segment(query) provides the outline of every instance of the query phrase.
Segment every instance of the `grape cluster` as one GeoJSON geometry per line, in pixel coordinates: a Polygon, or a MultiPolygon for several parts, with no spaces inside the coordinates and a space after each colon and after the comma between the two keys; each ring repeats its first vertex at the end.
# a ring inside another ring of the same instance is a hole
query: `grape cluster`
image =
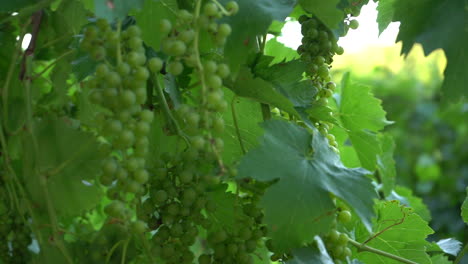
{"type": "MultiPolygon", "coordinates": [[[[102,162],[102,174],[99,181],[108,188],[107,196],[114,201],[105,208],[105,212],[112,217],[129,220],[131,216],[131,210],[125,206],[125,194],[130,193],[139,196],[145,193],[144,184],[148,182],[149,174],[146,168],[146,157],[149,147],[148,135],[153,119],[153,111],[141,108],[147,99],[146,82],[150,75],[146,65],[146,58],[140,30],[135,24],[122,31],[118,28],[114,30],[106,20],[98,20],[95,25],[87,27],[81,45],[98,63],[94,74],[86,84],[90,91],[90,101],[106,109],[95,116],[99,135],[105,138],[106,142],[103,147],[108,148],[109,157],[102,162]]],[[[135,229],[143,228],[141,222],[132,223],[135,229]]]]}
{"type": "Polygon", "coordinates": [[[325,237],[325,245],[328,251],[331,255],[334,260],[334,262],[338,264],[342,263],[346,263],[346,259],[352,255],[352,252],[348,245],[349,238],[347,234],[340,232],[336,229],[338,223],[346,224],[346,223],[350,222],[352,218],[352,213],[348,210],[341,210],[337,213],[333,228],[331,230],[325,237]]]}

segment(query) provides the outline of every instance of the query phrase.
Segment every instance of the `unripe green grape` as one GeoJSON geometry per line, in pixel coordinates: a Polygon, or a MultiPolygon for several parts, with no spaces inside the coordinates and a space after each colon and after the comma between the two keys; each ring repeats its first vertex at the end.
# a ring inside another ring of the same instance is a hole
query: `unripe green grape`
{"type": "Polygon", "coordinates": [[[332,250],[333,255],[338,258],[344,253],[344,247],[341,245],[336,245],[332,250]]]}
{"type": "Polygon", "coordinates": [[[344,51],[343,47],[339,46],[335,49],[335,53],[338,55],[342,55],[344,52],[344,51]]]}
{"type": "Polygon", "coordinates": [[[123,62],[118,65],[117,66],[117,71],[121,76],[125,76],[129,74],[131,69],[130,70],[130,66],[126,63],[123,62]]]}
{"type": "Polygon", "coordinates": [[[320,90],[320,95],[323,97],[328,98],[332,96],[333,92],[330,90],[326,88],[322,88],[321,92],[320,90]]]}
{"type": "Polygon", "coordinates": [[[126,30],[127,33],[129,37],[133,38],[134,37],[140,37],[141,35],[141,30],[138,26],[132,25],[133,26],[129,26],[126,30]]]}
{"type": "Polygon", "coordinates": [[[135,147],[140,148],[145,148],[149,146],[149,141],[147,137],[141,137],[137,139],[135,143],[135,147]]]}
{"type": "Polygon", "coordinates": [[[189,183],[191,182],[193,178],[193,174],[192,172],[188,170],[186,170],[182,171],[179,175],[179,179],[181,183],[189,183]]]}
{"type": "Polygon", "coordinates": [[[111,159],[106,159],[108,160],[105,160],[102,166],[103,173],[107,175],[112,175],[117,171],[118,167],[118,166],[115,160],[111,159]]]}
{"type": "Polygon", "coordinates": [[[136,101],[136,97],[134,92],[130,90],[124,90],[120,95],[120,100],[121,104],[125,107],[128,107],[134,105],[136,101]]]}
{"type": "Polygon", "coordinates": [[[145,68],[147,67],[137,67],[135,71],[134,75],[136,79],[136,80],[141,81],[146,81],[149,77],[149,71],[145,68]]]}
{"type": "Polygon", "coordinates": [[[334,243],[339,240],[340,234],[336,229],[332,229],[329,233],[328,235],[328,239],[333,243],[334,243]]]}
{"type": "Polygon", "coordinates": [[[352,217],[352,216],[351,212],[347,210],[344,210],[338,213],[338,221],[342,222],[343,223],[347,223],[351,221],[352,217]]]}
{"type": "Polygon", "coordinates": [[[199,136],[196,136],[191,139],[192,146],[196,149],[200,150],[204,148],[205,144],[205,139],[203,137],[199,136]]]}
{"type": "Polygon", "coordinates": [[[161,205],[166,202],[167,198],[168,200],[168,196],[166,192],[167,191],[162,190],[158,190],[158,191],[153,194],[155,195],[152,195],[152,199],[156,204],[161,205]]]}
{"type": "Polygon", "coordinates": [[[311,39],[314,39],[318,37],[319,36],[319,32],[318,30],[314,28],[309,28],[311,29],[308,29],[305,36],[306,36],[311,39]]]}
{"type": "Polygon", "coordinates": [[[128,46],[133,50],[137,50],[141,47],[142,47],[143,42],[141,38],[139,37],[133,37],[128,40],[128,46]]]}
{"type": "Polygon", "coordinates": [[[340,245],[346,245],[348,243],[349,239],[349,238],[346,234],[342,233],[341,233],[337,242],[340,245]]]}
{"type": "Polygon", "coordinates": [[[203,67],[206,74],[214,74],[217,70],[218,65],[217,67],[217,63],[211,60],[208,60],[203,63],[203,67]]]}
{"type": "Polygon", "coordinates": [[[357,29],[359,26],[359,22],[356,20],[350,20],[349,23],[349,28],[353,29],[357,29]]]}
{"type": "Polygon", "coordinates": [[[205,4],[203,8],[203,13],[207,16],[211,17],[212,16],[216,16],[219,10],[215,3],[209,2],[205,4]]]}
{"type": "Polygon", "coordinates": [[[136,194],[140,192],[142,188],[141,184],[135,181],[130,180],[130,181],[127,182],[125,186],[126,187],[126,191],[132,193],[136,194]]]}
{"type": "Polygon", "coordinates": [[[226,44],[227,38],[224,36],[220,35],[216,35],[215,40],[214,38],[215,44],[218,47],[222,47],[226,44]]]}
{"type": "Polygon", "coordinates": [[[159,73],[163,67],[163,62],[160,58],[156,57],[152,57],[148,62],[148,66],[151,72],[155,73],[159,73]]]}
{"type": "Polygon", "coordinates": [[[120,134],[118,139],[119,145],[123,146],[124,147],[129,147],[134,143],[135,137],[132,131],[128,130],[123,130],[120,134]]]}
{"type": "Polygon", "coordinates": [[[227,3],[225,7],[228,12],[232,15],[236,14],[239,10],[239,6],[238,6],[237,2],[233,1],[231,1],[227,3]]]}
{"type": "Polygon", "coordinates": [[[126,180],[128,177],[128,173],[125,169],[121,168],[117,171],[116,176],[116,178],[121,181],[126,180]]]}
{"type": "Polygon", "coordinates": [[[217,69],[216,74],[223,79],[228,77],[230,74],[230,69],[228,65],[223,63],[217,65],[217,69]]]}
{"type": "Polygon", "coordinates": [[[184,68],[182,64],[178,61],[171,61],[168,65],[167,67],[167,71],[170,73],[175,76],[180,75],[183,71],[184,68]]]}
{"type": "Polygon", "coordinates": [[[136,67],[144,64],[146,60],[146,58],[144,54],[139,52],[133,51],[132,51],[128,53],[126,57],[126,62],[127,60],[128,64],[132,66],[132,67],[136,67]]]}
{"type": "Polygon", "coordinates": [[[121,122],[118,120],[113,120],[111,119],[106,122],[105,127],[106,133],[110,135],[114,135],[120,132],[121,132],[123,127],[121,122]]]}
{"type": "Polygon", "coordinates": [[[225,24],[220,24],[218,27],[217,31],[219,35],[226,37],[230,35],[232,31],[231,26],[228,24],[223,23],[225,24]]]}
{"type": "Polygon", "coordinates": [[[135,128],[135,132],[137,136],[146,136],[150,130],[150,127],[148,123],[141,121],[139,122],[138,122],[135,128]]]}
{"type": "Polygon", "coordinates": [[[136,102],[139,104],[144,104],[147,98],[147,93],[146,88],[142,87],[135,90],[136,99],[136,102]]]}
{"type": "Polygon", "coordinates": [[[105,213],[110,216],[113,217],[119,218],[120,217],[124,214],[125,206],[121,201],[113,201],[105,207],[104,210],[105,213]]]}
{"type": "Polygon", "coordinates": [[[166,19],[161,19],[158,24],[158,28],[161,33],[166,34],[170,32],[172,28],[172,25],[170,21],[166,19]]]}
{"type": "Polygon", "coordinates": [[[109,72],[109,68],[106,64],[102,63],[96,66],[96,76],[99,78],[105,78],[106,76],[109,72]]]}
{"type": "Polygon", "coordinates": [[[326,85],[327,89],[331,90],[332,92],[335,91],[336,87],[336,84],[333,82],[328,82],[326,85]]]}
{"type": "Polygon", "coordinates": [[[327,41],[329,37],[328,33],[326,32],[328,31],[322,31],[324,30],[318,32],[318,37],[320,41],[320,42],[325,41],[327,41]]]}
{"type": "Polygon", "coordinates": [[[222,85],[222,79],[218,76],[214,74],[207,76],[207,84],[210,88],[215,89],[217,89],[221,87],[222,85]]]}
{"type": "Polygon", "coordinates": [[[193,29],[188,29],[179,33],[179,36],[178,34],[177,38],[185,43],[189,43],[194,39],[195,33],[193,29]]]}
{"type": "Polygon", "coordinates": [[[134,174],[134,177],[135,181],[141,184],[143,184],[147,182],[149,178],[149,175],[147,171],[143,169],[139,169],[141,170],[137,170],[134,174]]]}
{"type": "Polygon", "coordinates": [[[197,113],[195,112],[191,112],[187,114],[185,118],[188,126],[191,127],[198,127],[200,119],[200,115],[197,113]]]}
{"type": "Polygon", "coordinates": [[[96,25],[101,31],[105,31],[111,28],[110,27],[110,26],[107,20],[101,18],[96,21],[96,25]]]}
{"type": "Polygon", "coordinates": [[[132,222],[130,227],[131,231],[137,234],[141,234],[145,232],[147,229],[146,223],[142,221],[138,220],[134,222],[132,222]]]}
{"type": "Polygon", "coordinates": [[[168,54],[174,56],[181,56],[186,52],[187,48],[184,42],[180,40],[175,40],[170,43],[170,47],[168,47],[168,54]]]}
{"type": "Polygon", "coordinates": [[[84,33],[84,35],[85,39],[93,40],[97,37],[98,33],[98,29],[94,26],[91,26],[87,27],[84,33]]]}
{"type": "Polygon", "coordinates": [[[105,79],[108,84],[113,87],[119,86],[121,83],[121,78],[119,74],[115,72],[111,71],[113,72],[109,72],[105,77],[105,79]]]}
{"type": "Polygon", "coordinates": [[[317,71],[318,76],[323,79],[327,78],[329,75],[329,69],[327,65],[324,64],[320,66],[317,71]]]}
{"type": "Polygon", "coordinates": [[[220,134],[224,132],[225,124],[223,119],[221,118],[216,118],[213,122],[212,127],[214,132],[220,134]]]}
{"type": "Polygon", "coordinates": [[[107,31],[105,34],[105,36],[106,42],[113,46],[118,44],[120,40],[119,35],[117,32],[113,31],[107,31]]]}
{"type": "Polygon", "coordinates": [[[167,213],[170,215],[175,216],[179,214],[180,208],[179,204],[175,203],[171,203],[167,208],[167,213]]]}
{"type": "Polygon", "coordinates": [[[97,47],[93,47],[91,51],[91,56],[94,60],[99,61],[104,59],[106,55],[106,49],[104,47],[100,46],[95,46],[97,47]]]}
{"type": "Polygon", "coordinates": [[[322,56],[317,56],[315,59],[316,64],[317,64],[321,65],[325,63],[325,58],[322,56]]]}
{"type": "Polygon", "coordinates": [[[332,134],[327,134],[327,136],[326,136],[329,141],[336,141],[335,136],[332,134]]]}
{"type": "Polygon", "coordinates": [[[154,115],[152,111],[146,109],[144,110],[140,113],[140,116],[141,120],[145,122],[150,123],[153,121],[154,117],[154,115]]]}

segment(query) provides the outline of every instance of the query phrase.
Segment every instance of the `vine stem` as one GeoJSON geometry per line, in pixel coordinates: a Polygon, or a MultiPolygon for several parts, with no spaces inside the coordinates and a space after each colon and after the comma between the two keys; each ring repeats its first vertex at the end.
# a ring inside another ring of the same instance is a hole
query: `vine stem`
{"type": "Polygon", "coordinates": [[[352,239],[349,239],[349,243],[356,247],[359,251],[365,251],[379,255],[398,261],[402,263],[411,264],[419,264],[417,263],[407,259],[390,253],[377,249],[373,248],[358,242],[352,239]]]}
{"type": "Polygon", "coordinates": [[[75,51],[76,50],[71,50],[62,54],[58,57],[51,63],[45,67],[42,71],[34,75],[34,77],[32,77],[32,80],[34,80],[41,76],[48,70],[53,66],[59,62],[62,59],[69,55],[74,53],[75,51]]]}
{"type": "Polygon", "coordinates": [[[460,263],[460,262],[465,254],[468,252],[468,244],[465,244],[465,245],[462,251],[459,253],[454,261],[454,264],[456,264],[460,263]]]}

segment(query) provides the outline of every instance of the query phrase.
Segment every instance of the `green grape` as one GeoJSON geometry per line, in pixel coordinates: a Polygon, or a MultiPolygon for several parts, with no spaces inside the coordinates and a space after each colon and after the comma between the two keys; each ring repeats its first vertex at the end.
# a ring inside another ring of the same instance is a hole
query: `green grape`
{"type": "Polygon", "coordinates": [[[147,229],[146,223],[142,221],[136,220],[138,221],[132,222],[130,227],[131,231],[137,234],[141,234],[145,232],[147,229]]]}
{"type": "Polygon", "coordinates": [[[139,122],[138,122],[135,128],[135,132],[137,136],[145,136],[149,133],[150,129],[150,125],[146,122],[141,121],[139,122]]]}
{"type": "Polygon", "coordinates": [[[184,67],[183,67],[182,63],[181,63],[177,61],[172,61],[168,64],[167,69],[167,71],[173,75],[175,76],[180,75],[183,71],[184,67]]]}
{"type": "Polygon", "coordinates": [[[203,137],[199,136],[196,136],[192,138],[191,141],[193,148],[200,150],[204,148],[205,144],[205,139],[203,137]]]}
{"type": "Polygon", "coordinates": [[[217,33],[220,35],[226,37],[230,35],[232,31],[231,26],[228,24],[221,24],[218,26],[217,33]]]}
{"type": "Polygon", "coordinates": [[[121,168],[117,171],[116,176],[116,178],[121,181],[126,180],[128,177],[128,173],[125,169],[121,168]]]}
{"type": "Polygon", "coordinates": [[[359,22],[356,20],[350,20],[349,23],[349,27],[352,29],[357,29],[359,26],[359,22]]]}
{"type": "Polygon", "coordinates": [[[158,28],[161,33],[166,34],[170,32],[172,28],[172,25],[170,21],[166,19],[161,19],[158,24],[158,28]]]}
{"type": "Polygon", "coordinates": [[[126,57],[126,61],[129,62],[127,63],[133,67],[135,67],[140,66],[144,64],[146,60],[146,58],[144,54],[139,52],[132,51],[128,53],[126,57]]]}
{"type": "Polygon", "coordinates": [[[188,126],[191,127],[198,127],[198,125],[200,121],[200,115],[198,113],[192,112],[190,113],[188,113],[185,118],[188,126]]]}
{"type": "Polygon", "coordinates": [[[135,181],[141,184],[143,184],[147,182],[149,178],[149,175],[147,171],[143,169],[139,169],[134,173],[134,177],[135,181]]]}
{"type": "Polygon", "coordinates": [[[168,198],[168,194],[163,190],[158,190],[158,191],[154,193],[154,195],[153,199],[156,203],[160,205],[164,203],[168,198]]]}
{"type": "Polygon", "coordinates": [[[133,37],[128,40],[128,45],[131,49],[136,50],[140,48],[141,46],[142,48],[143,43],[142,39],[138,37],[133,37]]]}
{"type": "Polygon", "coordinates": [[[117,171],[118,167],[117,163],[113,159],[109,159],[103,162],[102,169],[104,173],[104,174],[108,175],[112,175],[113,174],[117,171]]]}
{"type": "Polygon", "coordinates": [[[340,233],[335,229],[333,229],[329,232],[328,236],[328,240],[329,238],[331,242],[335,242],[338,241],[339,237],[340,237],[340,233]]]}
{"type": "Polygon", "coordinates": [[[346,234],[342,233],[339,236],[339,238],[337,242],[340,245],[346,245],[348,243],[349,239],[349,238],[346,234]]]}
{"type": "Polygon", "coordinates": [[[115,72],[109,72],[105,77],[107,83],[111,86],[115,87],[120,85],[121,83],[121,78],[119,74],[115,72]]]}
{"type": "Polygon", "coordinates": [[[148,66],[151,72],[155,73],[159,73],[162,70],[163,66],[163,62],[160,58],[156,57],[154,57],[149,60],[148,61],[148,66]]]}
{"type": "Polygon", "coordinates": [[[225,124],[223,119],[221,118],[216,118],[213,122],[212,126],[215,133],[219,133],[220,134],[224,132],[225,124]]]}
{"type": "Polygon", "coordinates": [[[135,181],[128,181],[126,185],[126,189],[128,192],[137,194],[138,193],[142,190],[142,188],[141,184],[135,181]]]}
{"type": "Polygon", "coordinates": [[[227,11],[229,11],[232,15],[236,14],[239,10],[239,6],[238,6],[237,2],[233,1],[231,1],[227,3],[225,7],[227,11]]]}
{"type": "Polygon", "coordinates": [[[117,72],[122,76],[130,75],[129,74],[131,69],[130,68],[129,64],[125,63],[120,63],[117,67],[117,72]]]}
{"type": "Polygon", "coordinates": [[[351,212],[347,210],[344,210],[338,213],[338,221],[339,221],[343,223],[349,223],[351,221],[352,217],[352,216],[351,212]]]}
{"type": "Polygon", "coordinates": [[[180,208],[179,204],[175,203],[171,203],[167,208],[167,213],[170,215],[175,216],[179,214],[180,210],[180,208]]]}
{"type": "Polygon", "coordinates": [[[329,69],[327,65],[323,65],[319,67],[317,72],[318,76],[322,78],[323,79],[327,78],[329,75],[329,69]]]}
{"type": "Polygon", "coordinates": [[[124,147],[128,147],[132,145],[134,143],[135,137],[132,131],[128,130],[123,130],[120,134],[118,139],[119,145],[120,145],[124,147]]]}
{"type": "Polygon", "coordinates": [[[109,72],[109,68],[106,64],[102,63],[96,66],[96,76],[99,78],[105,78],[106,76],[109,72]]]}
{"type": "Polygon", "coordinates": [[[207,77],[207,83],[209,87],[213,89],[217,89],[221,87],[222,85],[222,80],[219,76],[215,75],[211,75],[207,77]]]}
{"type": "Polygon", "coordinates": [[[97,47],[93,47],[93,49],[91,51],[91,56],[94,60],[99,61],[103,60],[105,58],[106,54],[106,50],[105,48],[100,46],[95,46],[97,47]]]}
{"type": "Polygon", "coordinates": [[[168,47],[169,55],[176,56],[181,56],[185,53],[187,49],[185,44],[183,41],[179,40],[175,40],[171,42],[170,47],[168,47]]]}
{"type": "Polygon", "coordinates": [[[102,92],[98,90],[93,89],[89,95],[89,98],[92,103],[97,104],[101,104],[104,100],[102,92]]]}
{"type": "Polygon", "coordinates": [[[134,92],[129,90],[125,90],[121,93],[120,98],[120,102],[121,102],[123,106],[128,107],[134,105],[136,101],[136,97],[134,92]]]}
{"type": "Polygon", "coordinates": [[[147,67],[137,67],[135,70],[134,76],[137,81],[146,81],[149,77],[149,71],[145,68],[147,67]]]}
{"type": "Polygon", "coordinates": [[[193,178],[193,174],[192,172],[188,170],[186,170],[182,171],[179,175],[179,180],[183,183],[189,183],[191,182],[193,178]]]}
{"type": "Polygon", "coordinates": [[[141,30],[138,26],[132,25],[133,26],[129,26],[126,30],[127,33],[129,37],[140,37],[141,35],[141,30]]]}
{"type": "Polygon", "coordinates": [[[209,2],[205,4],[203,8],[203,11],[206,16],[215,16],[217,15],[219,11],[217,5],[211,2],[209,2]]]}
{"type": "Polygon", "coordinates": [[[183,199],[189,201],[193,202],[192,203],[196,200],[197,196],[197,194],[195,190],[191,188],[187,189],[186,189],[183,194],[183,199]]]}
{"type": "Polygon", "coordinates": [[[195,31],[192,29],[188,29],[179,33],[178,38],[179,39],[185,43],[189,43],[194,39],[195,35],[195,31]]]}
{"type": "Polygon", "coordinates": [[[118,120],[111,120],[113,119],[106,121],[105,129],[109,135],[113,135],[118,133],[122,131],[123,127],[121,122],[118,120]]]}
{"type": "Polygon", "coordinates": [[[140,117],[143,122],[150,123],[153,121],[154,115],[152,111],[148,110],[144,109],[146,110],[144,110],[140,113],[140,117]]]}
{"type": "Polygon", "coordinates": [[[217,65],[217,69],[216,74],[223,79],[228,77],[230,74],[230,70],[228,65],[223,63],[222,63],[217,65]]]}
{"type": "Polygon", "coordinates": [[[125,206],[122,202],[118,201],[111,201],[113,202],[109,204],[104,208],[104,212],[110,216],[115,217],[120,217],[124,215],[125,207],[125,206]]]}
{"type": "Polygon", "coordinates": [[[208,60],[203,63],[203,67],[206,74],[214,74],[217,70],[218,66],[215,61],[208,60]]]}

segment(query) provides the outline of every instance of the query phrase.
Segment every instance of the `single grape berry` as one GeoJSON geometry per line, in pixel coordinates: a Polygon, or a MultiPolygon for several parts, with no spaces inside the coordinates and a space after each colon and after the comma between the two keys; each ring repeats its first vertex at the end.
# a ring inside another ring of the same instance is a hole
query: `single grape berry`
{"type": "Polygon", "coordinates": [[[163,62],[160,58],[156,57],[154,57],[149,60],[148,61],[148,66],[151,72],[155,73],[159,73],[163,67],[163,62]]]}
{"type": "Polygon", "coordinates": [[[227,3],[225,7],[227,11],[229,11],[232,15],[236,14],[239,10],[239,6],[238,6],[237,2],[233,1],[231,1],[227,3]]]}
{"type": "Polygon", "coordinates": [[[344,211],[339,212],[338,217],[338,221],[339,221],[343,223],[347,223],[351,221],[352,217],[352,216],[351,212],[347,210],[342,210],[344,211]]]}
{"type": "Polygon", "coordinates": [[[359,26],[359,22],[356,20],[350,20],[349,23],[349,27],[352,29],[357,29],[359,26]]]}
{"type": "Polygon", "coordinates": [[[166,19],[161,19],[158,24],[158,27],[159,31],[165,34],[170,32],[172,28],[172,25],[170,21],[166,19]]]}
{"type": "Polygon", "coordinates": [[[204,5],[203,11],[205,15],[210,17],[215,16],[218,14],[218,8],[215,3],[209,2],[204,5]]]}
{"type": "Polygon", "coordinates": [[[175,76],[180,75],[183,71],[184,68],[181,62],[177,61],[173,61],[168,64],[167,69],[168,72],[175,76]]]}

